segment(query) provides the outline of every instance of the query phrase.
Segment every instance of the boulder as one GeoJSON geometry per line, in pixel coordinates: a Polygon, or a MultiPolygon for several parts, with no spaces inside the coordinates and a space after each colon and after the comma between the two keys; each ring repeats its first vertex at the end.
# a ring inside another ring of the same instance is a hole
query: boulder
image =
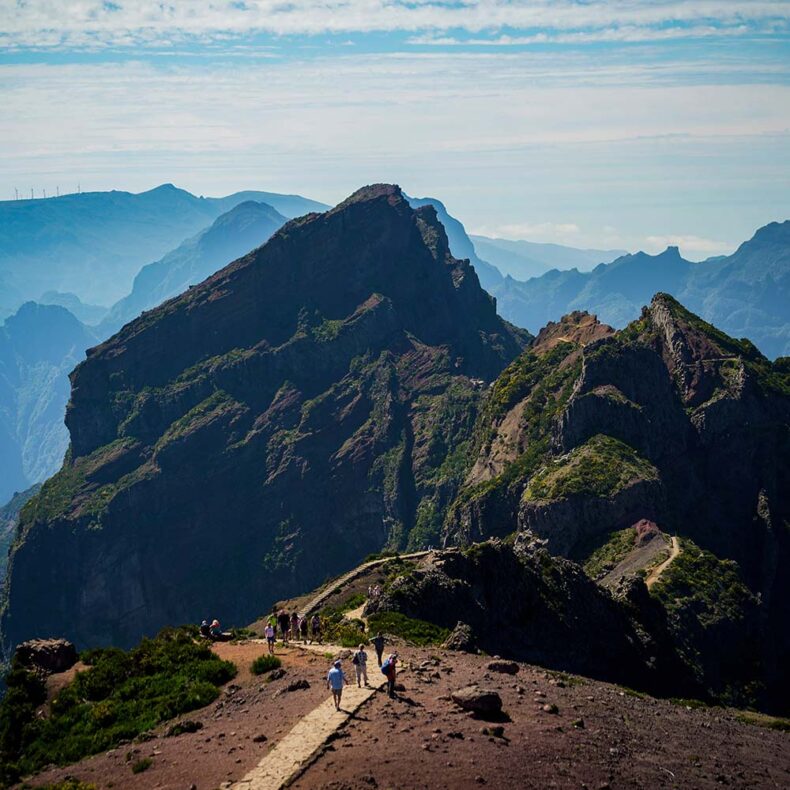
{"type": "Polygon", "coordinates": [[[487,669],[490,671],[515,675],[519,670],[519,666],[515,661],[497,660],[492,660],[487,665],[487,669]]]}
{"type": "Polygon", "coordinates": [[[463,622],[459,621],[453,630],[441,646],[445,649],[462,652],[473,653],[477,652],[473,633],[471,627],[463,622]]]}
{"type": "Polygon", "coordinates": [[[451,698],[454,703],[466,710],[485,715],[500,714],[502,709],[502,701],[500,696],[496,691],[488,689],[483,689],[476,685],[471,685],[458,690],[451,694],[451,698]]]}
{"type": "Polygon", "coordinates": [[[34,639],[21,643],[16,650],[16,657],[23,666],[43,670],[50,673],[57,673],[65,671],[72,667],[77,661],[77,652],[75,646],[70,642],[64,639],[56,639],[34,639]]]}

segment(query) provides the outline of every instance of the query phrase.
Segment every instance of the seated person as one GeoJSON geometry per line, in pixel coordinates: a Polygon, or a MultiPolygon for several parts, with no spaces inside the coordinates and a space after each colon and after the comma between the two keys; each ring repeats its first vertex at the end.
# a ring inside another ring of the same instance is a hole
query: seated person
{"type": "Polygon", "coordinates": [[[204,619],[200,625],[199,629],[201,637],[208,638],[211,636],[210,629],[208,621],[204,619]]]}

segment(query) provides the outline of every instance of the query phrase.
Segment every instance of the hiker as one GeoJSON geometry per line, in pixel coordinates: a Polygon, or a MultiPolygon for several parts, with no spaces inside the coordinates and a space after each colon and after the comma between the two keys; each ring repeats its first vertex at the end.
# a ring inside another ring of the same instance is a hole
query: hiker
{"type": "Polygon", "coordinates": [[[380,631],[379,631],[375,637],[370,640],[374,646],[376,652],[378,664],[380,668],[382,665],[382,659],[383,651],[385,643],[385,639],[380,631]]]}
{"type": "Polygon", "coordinates": [[[299,637],[299,618],[298,614],[295,610],[291,616],[290,622],[291,626],[292,640],[297,641],[299,637]]]}
{"type": "Polygon", "coordinates": [[[382,673],[387,677],[387,690],[389,698],[395,698],[395,687],[397,672],[397,653],[392,653],[383,664],[381,668],[382,673]]]}
{"type": "Polygon", "coordinates": [[[213,641],[230,641],[232,638],[232,632],[224,632],[221,630],[221,626],[218,620],[214,618],[209,628],[209,638],[213,641]]]}
{"type": "Polygon", "coordinates": [[[208,622],[205,618],[200,625],[199,630],[200,636],[207,639],[211,637],[210,631],[210,627],[208,622]]]}
{"type": "Polygon", "coordinates": [[[285,610],[281,609],[277,617],[278,622],[281,632],[282,640],[287,646],[288,642],[289,617],[285,610]]]}
{"type": "Polygon", "coordinates": [[[333,666],[329,671],[327,675],[327,688],[331,688],[334,702],[336,710],[340,710],[340,704],[342,695],[343,687],[346,682],[346,679],[341,667],[341,660],[336,660],[333,666]]]}
{"type": "Polygon", "coordinates": [[[322,640],[321,627],[321,621],[319,615],[315,614],[312,619],[311,624],[312,635],[314,640],[321,644],[322,640]]]}
{"type": "Polygon", "coordinates": [[[265,627],[264,632],[267,642],[268,650],[269,654],[273,655],[275,651],[274,649],[275,643],[276,633],[275,629],[270,621],[265,627]]]}
{"type": "Polygon", "coordinates": [[[299,624],[299,628],[302,641],[307,644],[308,638],[308,622],[307,617],[302,617],[299,624]]]}
{"type": "Polygon", "coordinates": [[[368,680],[366,662],[367,664],[367,655],[364,644],[360,644],[358,651],[353,655],[352,662],[355,667],[358,687],[362,688],[362,681],[364,678],[364,685],[369,686],[368,680]]]}

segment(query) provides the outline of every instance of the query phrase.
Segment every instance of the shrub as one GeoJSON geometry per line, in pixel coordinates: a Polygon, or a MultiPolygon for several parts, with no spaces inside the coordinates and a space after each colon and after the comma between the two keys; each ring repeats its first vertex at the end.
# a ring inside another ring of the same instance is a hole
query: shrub
{"type": "Polygon", "coordinates": [[[135,762],[132,766],[132,773],[137,774],[145,771],[153,765],[153,761],[150,757],[145,757],[135,762]]]}
{"type": "Polygon", "coordinates": [[[439,644],[445,640],[449,634],[449,630],[423,620],[408,617],[398,612],[381,612],[369,617],[369,628],[371,632],[377,632],[388,633],[402,638],[406,641],[418,646],[422,646],[439,644]]]}
{"type": "Polygon", "coordinates": [[[165,629],[154,639],[146,639],[128,652],[113,648],[90,651],[84,654],[90,668],[76,676],[51,703],[51,715],[43,720],[35,716],[35,708],[45,700],[43,685],[29,672],[14,668],[7,676],[8,692],[0,705],[0,786],[14,782],[22,775],[32,773],[50,763],[64,765],[105,750],[124,740],[130,740],[166,720],[209,704],[218,696],[218,686],[235,676],[236,668],[232,663],[220,660],[207,645],[195,642],[190,629],[165,629]]]}
{"type": "Polygon", "coordinates": [[[266,654],[255,659],[252,663],[251,668],[251,672],[256,675],[259,675],[280,667],[282,662],[279,657],[270,654],[266,654]]]}

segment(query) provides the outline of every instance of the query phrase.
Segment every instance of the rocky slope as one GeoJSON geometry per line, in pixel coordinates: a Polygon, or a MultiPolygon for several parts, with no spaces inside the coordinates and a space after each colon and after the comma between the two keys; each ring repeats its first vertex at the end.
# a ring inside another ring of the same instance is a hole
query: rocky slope
{"type": "Polygon", "coordinates": [[[790,372],[783,361],[772,364],[747,341],[735,341],[693,315],[668,295],[658,294],[639,319],[624,330],[587,341],[579,333],[579,317],[570,317],[564,330],[556,325],[546,335],[566,337],[562,342],[537,344],[508,367],[494,384],[478,419],[470,471],[445,523],[445,542],[454,543],[513,533],[554,553],[582,560],[616,533],[644,521],[690,540],[688,551],[672,567],[666,585],[659,583],[650,591],[665,602],[677,636],[694,633],[685,653],[698,672],[720,690],[730,681],[746,694],[748,683],[767,684],[754,692],[764,698],[766,685],[788,700],[780,668],[788,657],[790,537],[790,372]],[[749,669],[741,673],[704,665],[725,652],[749,669]]]}
{"type": "Polygon", "coordinates": [[[310,215],[286,224],[268,243],[176,298],[145,314],[91,352],[72,376],[73,391],[67,414],[72,447],[63,468],[23,510],[19,535],[9,566],[10,581],[1,624],[6,645],[43,632],[63,634],[80,644],[128,643],[166,623],[190,621],[214,611],[226,621],[249,621],[279,597],[308,587],[382,547],[412,545],[436,539],[445,510],[460,481],[462,454],[483,388],[520,352],[529,336],[502,322],[468,262],[454,259],[433,207],[412,210],[396,186],[366,187],[325,215],[310,215]]]}
{"type": "Polygon", "coordinates": [[[40,484],[36,484],[25,491],[15,492],[7,503],[0,508],[0,587],[4,581],[8,554],[15,534],[20,512],[25,503],[40,490],[40,484]]]}
{"type": "Polygon", "coordinates": [[[772,223],[760,229],[733,254],[695,263],[683,259],[675,246],[658,255],[650,255],[643,252],[623,256],[590,272],[575,270],[551,271],[525,282],[507,278],[499,283],[490,283],[486,286],[498,299],[501,315],[535,332],[545,323],[573,310],[588,310],[618,328],[625,326],[657,292],[667,292],[705,319],[735,337],[748,337],[770,358],[790,354],[790,224],[789,220],[782,223],[772,223]]]}

